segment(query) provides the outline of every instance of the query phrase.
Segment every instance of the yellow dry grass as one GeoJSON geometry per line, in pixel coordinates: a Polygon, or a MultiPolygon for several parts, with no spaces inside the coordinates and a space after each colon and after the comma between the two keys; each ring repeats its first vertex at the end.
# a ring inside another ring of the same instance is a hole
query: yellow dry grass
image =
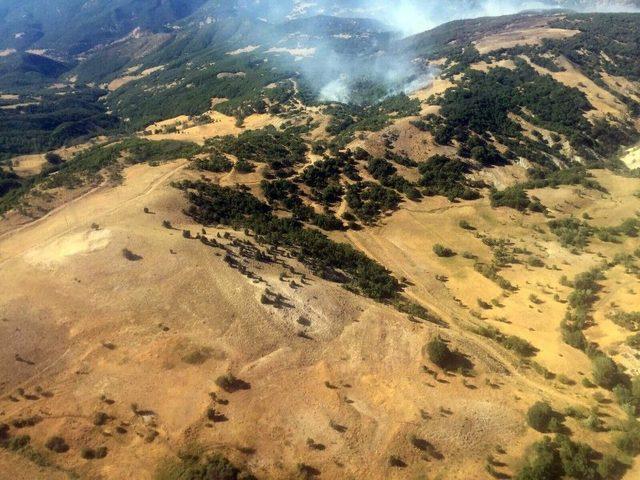
{"type": "Polygon", "coordinates": [[[566,29],[551,28],[543,26],[533,28],[525,28],[507,29],[506,31],[487,36],[475,42],[475,46],[481,54],[487,53],[504,48],[511,48],[523,45],[540,45],[543,39],[560,39],[572,37],[580,32],[566,29]]]}
{"type": "Polygon", "coordinates": [[[267,114],[254,114],[245,118],[242,126],[238,126],[235,118],[228,116],[216,111],[211,111],[206,114],[211,118],[210,122],[198,125],[194,125],[190,122],[190,118],[186,116],[181,116],[154,124],[146,128],[144,137],[153,140],[178,140],[195,142],[201,145],[209,138],[230,135],[237,135],[246,130],[251,130],[260,129],[270,125],[278,126],[283,123],[283,119],[267,114]],[[176,131],[165,134],[167,127],[175,127],[176,131]]]}
{"type": "MultiPolygon", "coordinates": [[[[489,207],[487,199],[452,204],[440,196],[410,203],[376,227],[333,235],[336,239],[350,242],[410,282],[406,295],[436,312],[448,327],[412,322],[389,307],[358,297],[317,277],[293,259],[281,259],[311,281],[296,290],[278,279],[283,267],[249,260],[244,264],[291,304],[280,310],[259,303],[266,284],[250,280],[224,264],[224,252],[183,237],[179,229],[200,230],[181,213],[185,205],[180,192],[169,186],[173,180],[196,175],[183,160],[152,167],[143,164],[127,168],[122,186],[98,188],[38,221],[0,236],[0,306],[2,313],[0,333],[13,347],[0,353],[3,379],[0,420],[40,413],[45,421],[27,430],[38,450],[49,435],[62,434],[72,447],[69,453],[55,457],[55,463],[88,478],[151,478],[156,464],[188,441],[214,447],[264,478],[290,478],[300,461],[320,469],[324,478],[405,478],[420,474],[453,479],[484,478],[484,460],[500,444],[508,451],[499,457],[513,471],[528,444],[540,437],[522,424],[525,411],[536,399],[548,399],[558,410],[570,405],[591,406],[591,392],[579,384],[591,371],[588,357],[560,341],[559,325],[567,306],[552,297],[566,298],[570,290],[558,283],[562,274],[570,278],[618,252],[634,248],[635,238],[617,246],[594,241],[587,254],[572,255],[550,234],[533,230],[546,225],[545,217],[489,207]],[[501,273],[520,289],[509,295],[474,270],[472,261],[460,255],[467,251],[490,263],[491,251],[475,233],[508,239],[557,269],[514,264],[501,273]],[[424,343],[438,333],[472,360],[475,377],[467,379],[458,374],[439,375],[437,380],[421,371],[424,343]],[[534,361],[577,382],[573,388],[544,379],[503,348],[471,331],[482,323],[527,340],[539,349],[534,361]],[[221,393],[213,380],[228,370],[252,384],[250,389],[232,394],[221,393]],[[227,406],[215,405],[229,420],[209,427],[203,413],[211,403],[211,390],[231,401],[227,406]],[[430,441],[445,458],[425,462],[409,440],[413,435],[430,441]],[[108,445],[110,455],[102,462],[83,462],[77,453],[83,445],[108,445]],[[431,249],[436,242],[451,246],[460,254],[452,259],[439,259],[431,249]],[[34,393],[39,385],[54,396],[28,400],[15,393],[19,387],[34,393]],[[90,422],[95,411],[106,411],[114,420],[98,428],[90,422]],[[399,456],[408,466],[404,470],[388,466],[389,455],[399,456]],[[125,247],[143,258],[132,263],[121,255],[125,247]],[[154,414],[136,416],[128,406],[134,403],[154,414]],[[324,451],[310,451],[307,438],[326,445],[324,451]],[[459,220],[467,220],[478,229],[471,232],[458,227],[459,220]],[[478,300],[498,302],[491,310],[481,310],[478,300]],[[151,444],[144,441],[151,429],[160,434],[151,444]],[[167,219],[179,230],[167,230],[160,223],[167,219]],[[331,423],[347,427],[344,433],[336,432],[331,423]],[[308,328],[297,323],[302,316],[311,322],[308,328]],[[111,406],[100,400],[103,395],[115,401],[111,406]],[[304,329],[311,339],[297,336],[304,329]],[[201,358],[190,364],[184,358],[201,358]]],[[[634,194],[640,181],[597,170],[596,177],[609,191],[608,195],[569,186],[532,192],[559,215],[590,213],[596,226],[615,225],[640,206],[634,194]]],[[[637,299],[627,291],[630,277],[617,269],[610,273],[588,337],[618,351],[616,359],[637,370],[639,361],[619,345],[624,333],[611,328],[604,314],[611,300],[640,310],[637,299]]],[[[574,436],[606,451],[608,441],[574,425],[574,436]]],[[[211,175],[220,184],[256,183],[260,176],[211,175]]],[[[32,478],[54,478],[49,470],[28,472],[32,478]]],[[[0,460],[18,466],[22,460],[6,453],[0,460]]],[[[227,230],[210,228],[206,235],[215,238],[227,230]]],[[[620,412],[612,405],[600,408],[615,417],[620,412]]],[[[235,251],[231,240],[218,239],[235,251]]]]}
{"type": "MultiPolygon", "coordinates": [[[[146,69],[135,75],[126,75],[113,80],[107,85],[107,89],[111,92],[116,90],[129,83],[146,77],[156,72],[164,69],[166,67],[163,65],[159,65],[161,66],[151,67],[146,69]]],[[[130,70],[131,73],[136,70],[130,70]]]]}

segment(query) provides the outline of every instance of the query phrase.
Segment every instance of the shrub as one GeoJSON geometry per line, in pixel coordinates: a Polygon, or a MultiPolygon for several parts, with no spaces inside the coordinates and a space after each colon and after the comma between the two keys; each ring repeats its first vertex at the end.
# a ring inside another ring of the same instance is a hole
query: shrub
{"type": "Polygon", "coordinates": [[[608,479],[617,478],[621,477],[626,467],[614,456],[605,454],[602,459],[598,465],[598,473],[600,477],[606,480],[608,479]]]}
{"type": "Polygon", "coordinates": [[[541,268],[539,267],[544,267],[544,263],[541,259],[537,257],[532,256],[528,258],[527,263],[531,266],[541,268]]]}
{"type": "Polygon", "coordinates": [[[616,363],[606,355],[602,354],[593,358],[592,363],[592,371],[594,382],[601,387],[610,390],[614,388],[621,381],[620,376],[620,372],[616,363]]]}
{"type": "Polygon", "coordinates": [[[51,165],[59,165],[64,162],[63,161],[62,157],[58,154],[54,152],[49,152],[45,154],[45,160],[51,165]]]}
{"type": "Polygon", "coordinates": [[[630,418],[623,426],[623,430],[617,437],[615,441],[616,446],[622,451],[633,456],[640,454],[640,424],[636,419],[630,418]]]}
{"type": "Polygon", "coordinates": [[[215,382],[217,386],[218,386],[224,390],[228,393],[232,393],[241,390],[246,390],[250,388],[250,384],[236,377],[232,374],[228,373],[217,378],[215,382]]]}
{"type": "Polygon", "coordinates": [[[561,479],[563,472],[559,454],[556,447],[548,436],[541,441],[536,443],[531,447],[527,457],[525,465],[515,478],[518,480],[542,480],[561,479]]]}
{"type": "Polygon", "coordinates": [[[184,353],[184,354],[181,358],[182,361],[188,364],[193,365],[200,365],[206,362],[211,356],[212,352],[210,348],[206,347],[195,347],[184,353]]]}
{"type": "Polygon", "coordinates": [[[64,453],[68,451],[69,447],[65,440],[61,437],[57,436],[52,436],[45,442],[45,447],[50,450],[57,453],[64,453]]]}
{"type": "Polygon", "coordinates": [[[101,459],[106,457],[108,452],[107,447],[102,446],[95,449],[94,448],[84,447],[81,450],[80,454],[83,459],[91,460],[96,459],[101,459]]]}
{"type": "Polygon", "coordinates": [[[141,260],[143,257],[134,253],[130,250],[127,248],[122,249],[122,254],[124,258],[132,262],[141,260]]]}
{"type": "Polygon", "coordinates": [[[11,451],[18,451],[28,446],[31,440],[30,435],[19,435],[9,439],[5,442],[1,442],[1,445],[11,451]]]}
{"type": "Polygon", "coordinates": [[[221,455],[216,454],[206,457],[196,454],[181,454],[182,458],[168,461],[161,465],[156,474],[156,480],[251,480],[256,478],[241,470],[234,465],[226,458],[221,455]]]}
{"type": "Polygon", "coordinates": [[[101,426],[104,425],[109,421],[110,417],[107,413],[103,412],[95,412],[93,420],[93,424],[97,426],[101,426]]]}
{"type": "Polygon", "coordinates": [[[442,257],[446,258],[455,256],[456,254],[453,250],[440,244],[436,244],[432,247],[434,252],[438,257],[442,257]]]}
{"type": "Polygon", "coordinates": [[[626,341],[627,345],[628,345],[633,348],[636,349],[640,350],[640,333],[636,333],[636,334],[629,336],[626,341]]]}
{"type": "Polygon", "coordinates": [[[542,432],[548,432],[550,423],[556,416],[556,414],[552,408],[548,403],[539,401],[532,405],[527,412],[527,421],[529,425],[536,430],[542,432]]]}
{"type": "Polygon", "coordinates": [[[459,226],[464,229],[467,230],[473,230],[477,229],[466,220],[462,220],[459,222],[459,226]]]}
{"type": "Polygon", "coordinates": [[[442,368],[447,368],[450,364],[453,358],[454,354],[449,348],[447,344],[439,337],[434,337],[427,345],[427,353],[430,360],[435,364],[442,368]]]}

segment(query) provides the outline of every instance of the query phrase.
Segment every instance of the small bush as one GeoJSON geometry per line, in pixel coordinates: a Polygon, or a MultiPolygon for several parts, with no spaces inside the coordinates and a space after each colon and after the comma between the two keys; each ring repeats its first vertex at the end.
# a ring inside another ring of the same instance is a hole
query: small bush
{"type": "Polygon", "coordinates": [[[217,386],[218,386],[228,393],[232,393],[241,390],[246,390],[250,388],[250,384],[236,377],[232,374],[228,373],[217,378],[215,382],[217,386]]]}
{"type": "Polygon", "coordinates": [[[51,165],[59,165],[63,163],[63,161],[62,157],[58,154],[54,152],[49,152],[45,154],[45,160],[51,165]]]}
{"type": "Polygon", "coordinates": [[[446,258],[455,256],[456,254],[453,250],[440,244],[434,244],[433,249],[434,253],[439,257],[446,258]]]}
{"type": "Polygon", "coordinates": [[[615,441],[616,446],[623,452],[633,456],[640,454],[640,423],[634,419],[630,419],[623,426],[623,431],[618,436],[615,441]]]}
{"type": "Polygon", "coordinates": [[[546,432],[550,431],[550,424],[553,419],[556,418],[556,414],[549,404],[545,402],[537,402],[530,407],[527,413],[527,422],[531,427],[540,432],[546,432]]]}
{"type": "Polygon", "coordinates": [[[459,225],[462,229],[469,230],[473,230],[477,229],[466,220],[461,220],[459,223],[459,225]]]}
{"type": "Polygon", "coordinates": [[[451,362],[454,355],[445,342],[439,337],[434,337],[427,345],[427,353],[430,360],[436,365],[442,368],[447,368],[451,362]]]}
{"type": "Polygon", "coordinates": [[[621,379],[620,380],[621,375],[617,365],[612,359],[603,354],[595,357],[592,361],[592,371],[594,382],[601,387],[610,390],[620,383],[621,379]]]}
{"type": "Polygon", "coordinates": [[[57,453],[64,453],[68,451],[69,447],[65,440],[61,437],[57,436],[52,436],[45,442],[45,447],[50,450],[57,453]]]}
{"type": "Polygon", "coordinates": [[[122,251],[122,253],[123,257],[128,260],[133,262],[141,260],[143,257],[134,253],[130,250],[126,248],[125,247],[122,251]]]}
{"type": "Polygon", "coordinates": [[[107,447],[102,446],[95,449],[94,448],[84,447],[81,450],[80,454],[83,459],[91,460],[96,459],[101,459],[106,457],[108,452],[107,447]]]}
{"type": "Polygon", "coordinates": [[[166,462],[161,466],[155,477],[158,480],[255,480],[255,478],[247,472],[244,472],[235,466],[226,458],[219,454],[215,454],[208,457],[203,457],[198,454],[188,453],[181,455],[180,459],[166,462]]]}
{"type": "Polygon", "coordinates": [[[96,412],[94,415],[93,420],[93,424],[96,426],[101,426],[106,424],[110,419],[109,415],[104,412],[96,412]]]}

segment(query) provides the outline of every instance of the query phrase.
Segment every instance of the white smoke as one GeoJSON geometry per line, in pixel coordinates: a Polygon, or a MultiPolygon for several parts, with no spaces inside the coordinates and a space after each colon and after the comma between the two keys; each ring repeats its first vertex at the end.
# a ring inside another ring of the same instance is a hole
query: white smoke
{"type": "Polygon", "coordinates": [[[541,10],[557,8],[573,8],[580,11],[599,12],[621,12],[638,11],[638,8],[632,6],[623,0],[619,1],[603,2],[548,0],[462,0],[456,1],[428,0],[398,0],[391,5],[387,0],[362,0],[360,11],[390,26],[405,36],[417,34],[436,27],[444,23],[456,20],[515,14],[527,10],[541,10]]]}
{"type": "Polygon", "coordinates": [[[344,75],[341,75],[340,77],[328,83],[320,89],[319,100],[323,102],[334,102],[347,103],[350,101],[351,91],[348,78],[344,75]]]}
{"type": "MultiPolygon", "coordinates": [[[[469,0],[268,0],[252,0],[271,11],[274,4],[281,7],[288,1],[290,6],[288,18],[299,18],[321,14],[354,18],[366,18],[376,20],[400,37],[406,37],[429,30],[450,21],[482,17],[491,17],[518,13],[527,10],[541,10],[564,7],[585,11],[637,11],[624,0],[469,0]]],[[[414,63],[410,53],[403,57],[394,56],[385,51],[382,44],[377,52],[346,54],[339,48],[336,52],[336,38],[357,38],[358,34],[350,31],[333,33],[333,39],[323,39],[323,32],[298,31],[300,44],[288,48],[299,49],[313,47],[316,54],[313,58],[303,59],[297,67],[318,93],[318,100],[343,103],[358,102],[361,97],[353,88],[361,80],[379,84],[386,88],[386,93],[382,92],[379,98],[400,93],[411,93],[427,86],[434,80],[434,70],[428,66],[414,63]],[[306,46],[305,41],[317,42],[306,46]]]]}
{"type": "Polygon", "coordinates": [[[640,10],[627,0],[487,0],[336,0],[319,0],[311,1],[301,0],[296,2],[298,14],[331,14],[341,16],[364,17],[373,18],[391,27],[405,36],[416,34],[438,26],[449,21],[482,17],[514,14],[527,10],[539,10],[556,8],[566,8],[586,12],[628,12],[640,10]]]}

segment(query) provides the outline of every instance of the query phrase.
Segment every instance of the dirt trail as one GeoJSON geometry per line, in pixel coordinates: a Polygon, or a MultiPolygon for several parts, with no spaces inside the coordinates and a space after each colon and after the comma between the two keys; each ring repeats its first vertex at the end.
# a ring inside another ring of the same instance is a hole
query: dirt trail
{"type": "MultiPolygon", "coordinates": [[[[142,192],[131,197],[119,203],[113,208],[100,212],[95,216],[95,220],[99,219],[117,212],[140,199],[148,196],[174,176],[188,166],[188,160],[179,160],[180,163],[162,176],[153,180],[142,192]]],[[[98,193],[106,187],[107,181],[80,196],[58,207],[40,218],[1,235],[0,239],[9,238],[18,233],[35,227],[56,215],[61,214],[79,202],[89,197],[98,193]]],[[[27,251],[40,248],[72,232],[84,227],[83,225],[72,225],[39,243],[29,245],[17,252],[11,253],[0,261],[0,266],[6,263],[16,257],[24,255],[27,251]]]]}

